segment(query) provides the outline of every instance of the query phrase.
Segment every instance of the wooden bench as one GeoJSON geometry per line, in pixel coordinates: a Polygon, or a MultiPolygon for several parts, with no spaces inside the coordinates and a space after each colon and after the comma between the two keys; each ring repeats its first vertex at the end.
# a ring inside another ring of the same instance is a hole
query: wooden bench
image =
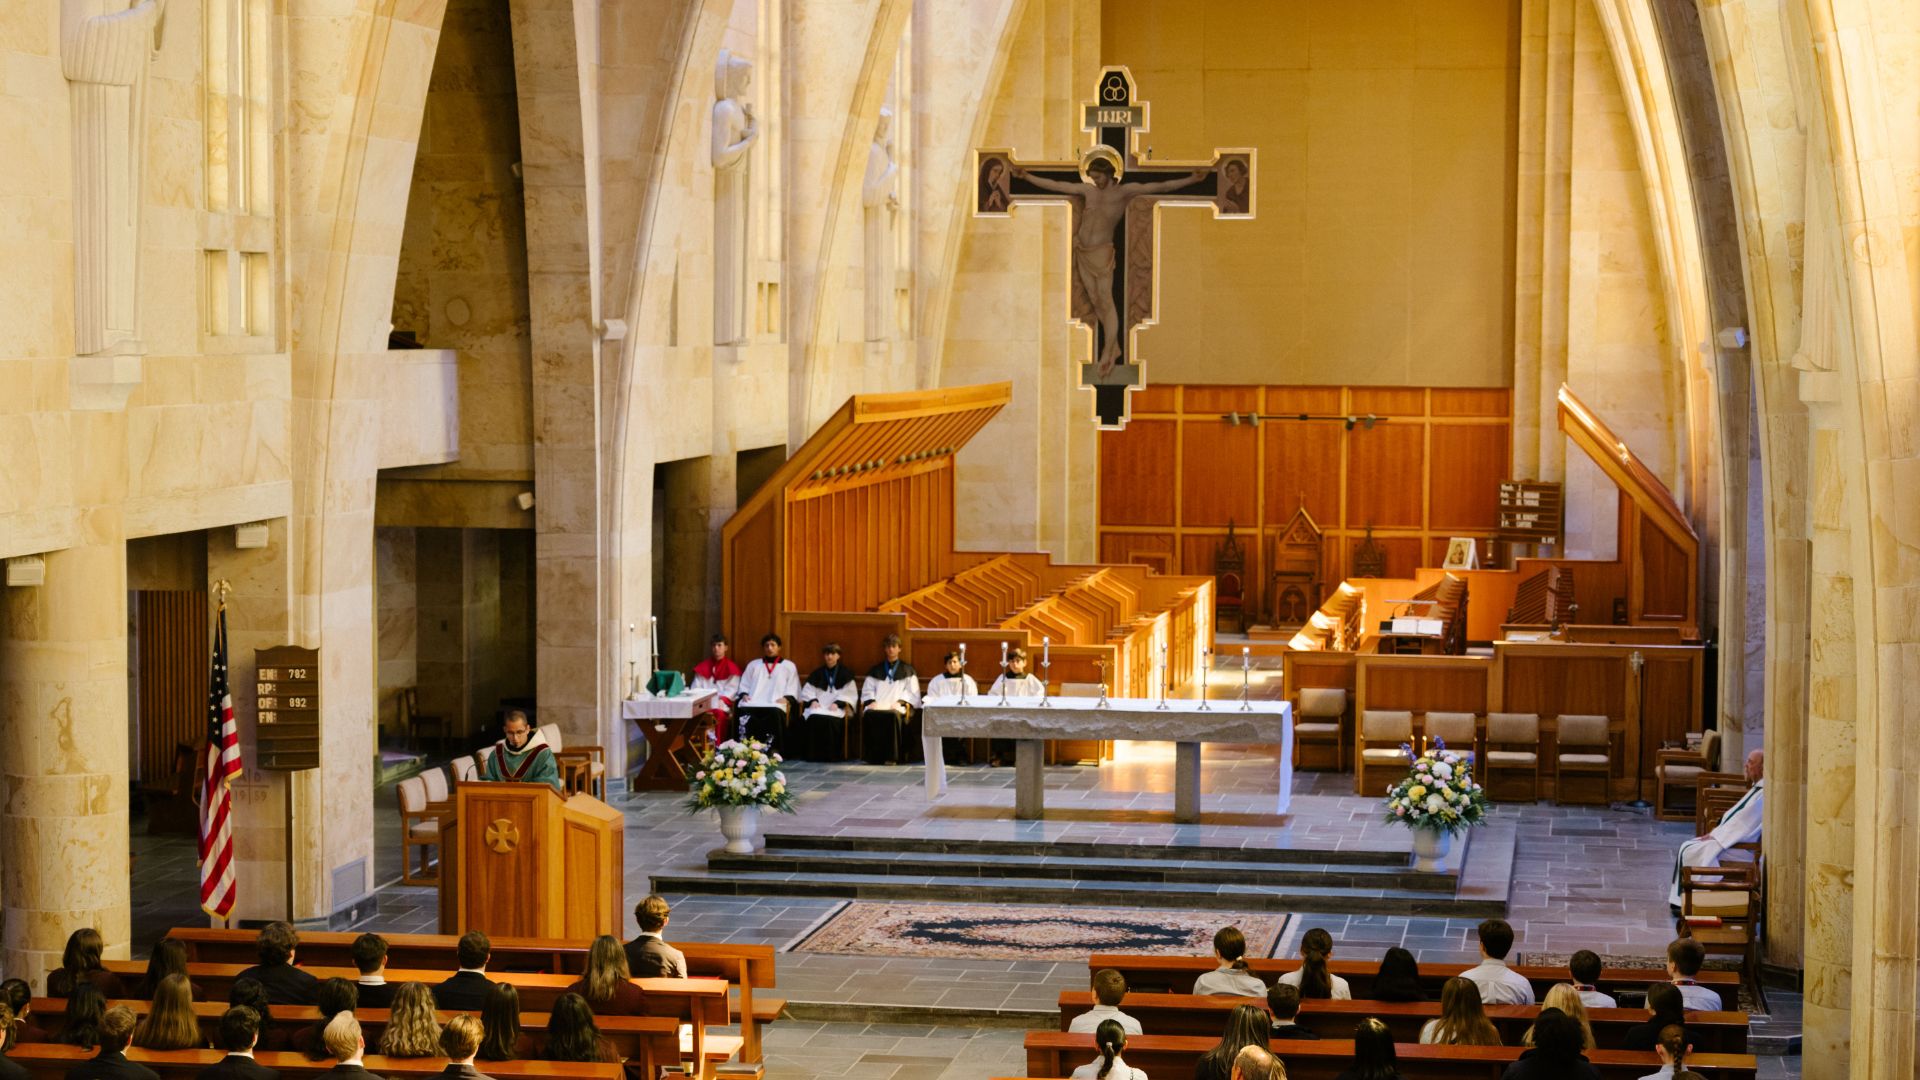
{"type": "MultiPolygon", "coordinates": [[[[616,1063],[574,1063],[535,1061],[485,1062],[485,1072],[496,1080],[623,1080],[624,1065],[616,1063]]],[[[27,1069],[36,1080],[63,1080],[68,1070],[94,1057],[97,1052],[67,1045],[21,1043],[4,1056],[27,1069]]],[[[225,1053],[214,1050],[154,1051],[131,1048],[125,1056],[154,1070],[165,1080],[195,1080],[200,1072],[223,1059],[225,1053]]],[[[365,1068],[377,1075],[392,1078],[427,1078],[439,1075],[447,1065],[447,1058],[391,1058],[368,1054],[364,1059],[365,1068]]],[[[331,1059],[310,1062],[302,1053],[268,1052],[255,1055],[258,1064],[278,1071],[282,1077],[315,1078],[337,1064],[331,1059]]]]}
{"type": "MultiPolygon", "coordinates": [[[[1480,1047],[1401,1044],[1396,1046],[1399,1071],[1409,1080],[1496,1080],[1524,1050],[1516,1046],[1480,1047]]],[[[1142,1036],[1129,1037],[1123,1056],[1127,1064],[1156,1077],[1182,1077],[1192,1075],[1199,1057],[1218,1043],[1218,1036],[1142,1036]]],[[[1098,1059],[1093,1035],[1030,1031],[1025,1040],[1028,1077],[1066,1077],[1079,1066],[1098,1059]]],[[[1270,1047],[1285,1064],[1289,1080],[1332,1080],[1353,1063],[1354,1043],[1350,1040],[1277,1040],[1270,1047]]],[[[1586,1055],[1607,1080],[1636,1080],[1660,1069],[1659,1057],[1652,1052],[1594,1051],[1586,1055]]],[[[1687,1057],[1687,1066],[1714,1080],[1755,1080],[1757,1063],[1753,1055],[1695,1054],[1687,1057]]]]}
{"type": "MultiPolygon", "coordinates": [[[[634,979],[646,994],[652,1014],[690,1022],[692,1030],[691,1056],[697,1060],[707,1060],[708,1027],[726,1026],[728,1015],[728,985],[717,979],[634,979]]],[[[524,1012],[549,1013],[555,1000],[579,979],[577,975],[488,972],[492,980],[516,986],[524,1012]]],[[[189,962],[187,975],[207,999],[226,1002],[233,983],[249,965],[189,962]]],[[[388,968],[385,977],[391,983],[419,982],[432,986],[446,979],[447,971],[388,968]]],[[[105,961],[106,969],[130,981],[143,977],[145,964],[131,961],[105,961]]],[[[357,969],[302,966],[304,970],[323,980],[335,977],[355,980],[357,969]]]]}
{"type": "MultiPolygon", "coordinates": [[[[645,1070],[642,1075],[655,1076],[659,1065],[681,1062],[680,1020],[665,1016],[596,1016],[596,1025],[601,1035],[614,1045],[622,1057],[645,1070]]],[[[321,1018],[316,1007],[276,1006],[271,1017],[272,1027],[287,1037],[308,1028],[321,1018]]],[[[52,1037],[65,1031],[66,999],[37,997],[31,1004],[32,1015],[52,1037]]],[[[203,1038],[208,1046],[217,1046],[219,1021],[229,1006],[221,1002],[195,1002],[193,1006],[203,1038]]],[[[389,1009],[363,1008],[354,1010],[369,1047],[377,1047],[390,1015],[389,1009]]],[[[709,1035],[705,1040],[708,1061],[725,1062],[739,1049],[739,1039],[709,1035]]],[[[522,1029],[536,1036],[544,1035],[549,1022],[549,1013],[523,1011],[520,1017],[522,1029]]],[[[136,999],[112,1001],[111,1005],[126,1005],[142,1018],[149,1012],[151,1003],[136,999]]],[[[437,1017],[442,1024],[458,1013],[440,1010],[437,1017]]]]}
{"type": "MultiPolygon", "coordinates": [[[[1089,974],[1108,967],[1121,971],[1130,989],[1164,993],[1190,993],[1195,979],[1219,965],[1213,958],[1122,954],[1093,954],[1089,960],[1089,974]]],[[[1597,987],[1608,994],[1643,993],[1650,984],[1665,980],[1664,972],[1652,969],[1610,968],[1604,969],[1597,987]]],[[[1329,960],[1329,971],[1346,979],[1355,997],[1369,996],[1378,961],[1329,960]]],[[[1740,973],[1714,970],[1700,972],[1696,981],[1721,995],[1723,1011],[1737,1011],[1740,973]]],[[[1538,999],[1555,983],[1573,981],[1565,968],[1539,965],[1513,965],[1513,969],[1531,981],[1538,999]]],[[[1453,963],[1423,963],[1418,966],[1421,985],[1437,999],[1441,983],[1477,965],[1453,963]]],[[[1252,972],[1270,985],[1280,974],[1299,968],[1300,958],[1249,959],[1252,972]]]]}
{"type": "MultiPolygon", "coordinates": [[[[1325,1038],[1349,1038],[1359,1020],[1374,1016],[1386,1022],[1397,1042],[1417,1043],[1421,1026],[1440,1015],[1439,1002],[1397,1003],[1363,1000],[1303,999],[1297,1022],[1325,1038]]],[[[1253,1000],[1229,996],[1129,993],[1120,1008],[1155,1035],[1220,1036],[1230,1010],[1253,1000]]],[[[1738,1012],[1694,1012],[1687,1015],[1687,1030],[1697,1052],[1746,1053],[1749,1016],[1738,1012]]],[[[1600,1048],[1620,1048],[1628,1028],[1647,1021],[1648,1013],[1640,1009],[1588,1009],[1589,1021],[1600,1048]]],[[[1507,1045],[1518,1045],[1538,1015],[1540,1006],[1488,1005],[1485,1010],[1507,1045]]],[[[1095,1004],[1092,993],[1084,991],[1069,991],[1059,994],[1061,1030],[1065,1031],[1072,1019],[1088,1011],[1095,1004]]]]}
{"type": "MultiPolygon", "coordinates": [[[[775,1021],[785,1009],[785,1000],[754,993],[775,988],[775,950],[769,945],[673,942],[686,955],[689,978],[724,978],[738,989],[739,1004],[730,1018],[741,1025],[742,1061],[758,1063],[762,1058],[759,1025],[775,1021]]],[[[583,973],[589,942],[564,939],[503,937],[491,939],[490,972],[583,973]]],[[[202,927],[180,927],[165,935],[186,945],[189,961],[251,965],[257,961],[256,932],[202,927]]],[[[391,967],[451,972],[458,967],[456,936],[437,934],[381,934],[389,948],[387,962],[391,967]]],[[[302,965],[353,966],[350,948],[358,932],[302,932],[296,958],[302,965]]]]}

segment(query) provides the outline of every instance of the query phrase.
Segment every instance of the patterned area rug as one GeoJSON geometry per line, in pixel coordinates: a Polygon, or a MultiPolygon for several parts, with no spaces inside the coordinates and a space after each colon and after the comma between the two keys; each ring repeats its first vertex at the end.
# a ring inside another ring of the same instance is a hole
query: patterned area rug
{"type": "Polygon", "coordinates": [[[796,947],[793,951],[853,955],[1059,961],[1081,961],[1091,952],[1158,953],[1180,955],[1209,955],[1214,934],[1222,925],[1234,924],[1247,936],[1249,956],[1266,958],[1280,939],[1291,915],[1103,908],[1047,908],[1023,906],[853,902],[796,947]]]}

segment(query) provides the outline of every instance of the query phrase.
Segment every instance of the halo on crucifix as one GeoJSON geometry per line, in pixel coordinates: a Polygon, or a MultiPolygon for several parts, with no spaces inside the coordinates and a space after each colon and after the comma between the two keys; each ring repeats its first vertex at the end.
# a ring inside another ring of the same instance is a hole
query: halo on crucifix
{"type": "Polygon", "coordinates": [[[1071,317],[1091,332],[1092,358],[1081,364],[1081,385],[1093,390],[1096,419],[1102,428],[1123,428],[1129,412],[1128,393],[1144,385],[1143,358],[1137,354],[1137,332],[1157,322],[1160,206],[1211,206],[1215,218],[1249,219],[1255,216],[1254,179],[1256,152],[1250,148],[1216,150],[1209,162],[1144,161],[1136,152],[1139,134],[1149,130],[1147,103],[1136,100],[1133,80],[1126,67],[1103,68],[1094,100],[1083,103],[1083,130],[1093,137],[1074,162],[1024,162],[1008,147],[975,150],[975,216],[1009,216],[1016,204],[1063,203],[1071,207],[1071,317]]]}

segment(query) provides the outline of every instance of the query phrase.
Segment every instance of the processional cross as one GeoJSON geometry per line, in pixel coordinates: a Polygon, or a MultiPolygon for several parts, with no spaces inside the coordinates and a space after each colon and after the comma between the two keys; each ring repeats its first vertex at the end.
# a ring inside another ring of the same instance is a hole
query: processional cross
{"type": "Polygon", "coordinates": [[[1092,359],[1081,364],[1081,385],[1092,389],[1100,427],[1123,428],[1128,414],[1128,393],[1143,385],[1142,361],[1135,353],[1136,333],[1156,321],[1158,304],[1156,263],[1160,205],[1212,206],[1215,218],[1253,218],[1254,149],[1216,150],[1209,162],[1146,162],[1135,153],[1138,134],[1149,130],[1147,104],[1135,101],[1133,80],[1125,67],[1107,67],[1101,72],[1095,101],[1083,103],[1083,129],[1094,137],[1075,162],[1023,162],[1008,148],[975,150],[976,216],[1005,217],[1020,203],[1067,203],[1072,207],[1071,317],[1092,332],[1092,359]]]}

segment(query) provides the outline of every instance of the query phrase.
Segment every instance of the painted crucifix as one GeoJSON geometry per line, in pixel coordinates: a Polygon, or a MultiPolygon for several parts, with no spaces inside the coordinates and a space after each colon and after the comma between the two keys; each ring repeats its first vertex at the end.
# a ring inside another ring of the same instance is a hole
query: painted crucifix
{"type": "Polygon", "coordinates": [[[1103,69],[1095,100],[1083,104],[1083,129],[1094,137],[1075,162],[1022,162],[1011,149],[982,149],[975,152],[976,216],[1009,216],[1020,203],[1066,203],[1072,207],[1072,318],[1092,332],[1092,359],[1081,364],[1081,385],[1093,390],[1096,417],[1103,428],[1122,428],[1128,415],[1128,392],[1143,386],[1142,361],[1135,353],[1137,331],[1154,323],[1157,313],[1158,207],[1164,204],[1212,207],[1215,218],[1253,218],[1253,149],[1216,150],[1207,162],[1145,162],[1135,152],[1138,135],[1148,130],[1147,104],[1135,100],[1133,79],[1123,66],[1103,69]]]}

